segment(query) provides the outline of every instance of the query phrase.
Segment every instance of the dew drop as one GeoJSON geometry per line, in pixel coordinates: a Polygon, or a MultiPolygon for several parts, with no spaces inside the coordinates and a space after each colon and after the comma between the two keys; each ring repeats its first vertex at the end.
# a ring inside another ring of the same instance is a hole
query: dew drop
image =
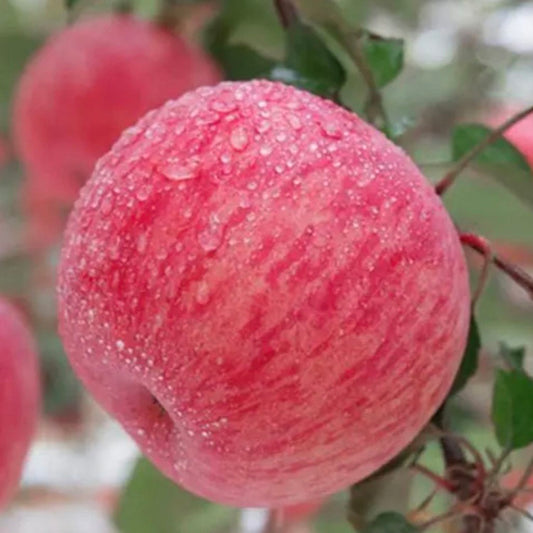
{"type": "Polygon", "coordinates": [[[327,137],[334,139],[339,139],[343,137],[343,133],[341,129],[337,125],[330,123],[324,122],[319,123],[323,133],[327,137]]]}
{"type": "Polygon", "coordinates": [[[172,181],[178,181],[194,179],[199,176],[200,159],[197,157],[189,157],[186,161],[177,163],[168,163],[158,166],[158,170],[168,179],[172,181]]]}
{"type": "Polygon", "coordinates": [[[146,251],[147,247],[147,235],[144,233],[139,236],[139,237],[137,241],[137,251],[142,254],[146,251]]]}
{"type": "Polygon", "coordinates": [[[199,304],[204,305],[208,303],[209,301],[209,287],[207,283],[208,282],[202,281],[198,284],[196,295],[196,300],[199,304]]]}
{"type": "Polygon", "coordinates": [[[198,241],[200,245],[205,252],[211,252],[215,250],[220,246],[222,239],[222,231],[218,225],[213,225],[208,227],[198,234],[198,241]]]}
{"type": "Polygon", "coordinates": [[[221,155],[220,158],[221,163],[225,164],[229,164],[231,162],[231,158],[230,154],[226,153],[225,153],[221,155]]]}
{"type": "Polygon", "coordinates": [[[260,133],[264,133],[268,131],[271,127],[271,123],[267,120],[261,120],[257,126],[256,125],[256,130],[260,133]]]}
{"type": "Polygon", "coordinates": [[[292,114],[288,115],[287,119],[291,127],[295,130],[299,130],[302,128],[302,124],[300,120],[296,115],[292,114]]]}
{"type": "Polygon", "coordinates": [[[136,195],[137,199],[142,202],[148,199],[150,192],[150,188],[146,186],[142,186],[137,190],[136,195]]]}
{"type": "Polygon", "coordinates": [[[237,109],[237,105],[235,101],[227,99],[223,99],[219,98],[211,103],[210,108],[217,112],[225,114],[237,109]]]}
{"type": "Polygon", "coordinates": [[[109,215],[112,211],[114,207],[114,197],[112,193],[108,193],[104,198],[101,204],[101,213],[105,216],[109,215]]]}
{"type": "Polygon", "coordinates": [[[272,152],[272,147],[268,145],[265,145],[261,147],[259,151],[262,156],[267,156],[271,154],[272,152]]]}
{"type": "Polygon", "coordinates": [[[125,345],[124,341],[120,340],[117,340],[116,342],[116,346],[119,351],[122,351],[124,349],[125,345]]]}
{"type": "Polygon", "coordinates": [[[233,148],[238,151],[243,151],[248,144],[249,140],[248,135],[245,129],[240,126],[232,131],[230,138],[230,143],[233,148]]]}

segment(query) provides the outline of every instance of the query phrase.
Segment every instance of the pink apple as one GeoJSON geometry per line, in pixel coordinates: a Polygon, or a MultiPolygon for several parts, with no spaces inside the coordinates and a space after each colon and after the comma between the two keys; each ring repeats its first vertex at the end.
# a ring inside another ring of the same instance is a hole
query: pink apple
{"type": "Polygon", "coordinates": [[[261,80],[199,89],[146,115],[136,126],[126,131],[110,152],[99,161],[70,218],[59,270],[60,330],[73,367],[95,398],[124,425],[146,454],[167,476],[201,496],[232,505],[278,507],[323,497],[369,475],[409,444],[436,410],[449,389],[463,353],[469,320],[469,293],[466,266],[456,231],[438,196],[403,151],[362,120],[333,103],[285,85],[261,80]]]}
{"type": "MultiPolygon", "coordinates": [[[[81,186],[91,174],[96,160],[108,150],[124,128],[131,125],[149,110],[200,85],[216,83],[220,78],[218,70],[204,53],[188,44],[185,40],[153,24],[128,15],[113,14],[97,17],[76,24],[53,36],[29,63],[21,79],[15,99],[13,122],[17,147],[27,172],[28,182],[26,189],[32,228],[38,234],[48,222],[46,212],[52,211],[61,219],[72,204],[81,186]]],[[[57,233],[52,223],[52,234],[57,233]]]]}
{"type": "Polygon", "coordinates": [[[0,448],[0,508],[4,506],[17,488],[24,460],[36,427],[38,418],[40,390],[38,364],[35,347],[30,333],[18,312],[4,300],[0,298],[0,448]]]}

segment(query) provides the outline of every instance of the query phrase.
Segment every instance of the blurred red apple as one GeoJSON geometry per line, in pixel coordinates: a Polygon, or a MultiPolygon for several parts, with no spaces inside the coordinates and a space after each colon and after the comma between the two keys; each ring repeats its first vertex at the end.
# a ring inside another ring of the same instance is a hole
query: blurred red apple
{"type": "Polygon", "coordinates": [[[444,399],[458,367],[468,331],[470,300],[465,262],[456,231],[438,196],[403,151],[358,117],[330,102],[283,84],[255,81],[199,89],[148,114],[103,157],[73,210],[66,233],[59,274],[60,331],[74,369],[98,401],[123,424],[149,458],[168,476],[199,495],[224,503],[243,506],[279,507],[321,498],[369,475],[405,447],[419,432],[444,399]]]}
{"type": "Polygon", "coordinates": [[[18,312],[4,300],[0,298],[0,426],[0,499],[0,508],[4,506],[17,488],[24,460],[36,427],[38,418],[40,390],[38,366],[35,347],[30,333],[18,312]]]}
{"type": "Polygon", "coordinates": [[[131,125],[147,111],[198,86],[217,82],[220,78],[218,70],[204,53],[188,44],[185,40],[154,24],[140,20],[130,15],[114,14],[99,17],[80,22],[53,36],[29,63],[23,75],[15,98],[13,124],[18,151],[27,171],[26,202],[35,244],[57,235],[57,220],[64,220],[64,212],[69,210],[81,186],[91,174],[96,160],[108,150],[124,128],[131,125]]]}

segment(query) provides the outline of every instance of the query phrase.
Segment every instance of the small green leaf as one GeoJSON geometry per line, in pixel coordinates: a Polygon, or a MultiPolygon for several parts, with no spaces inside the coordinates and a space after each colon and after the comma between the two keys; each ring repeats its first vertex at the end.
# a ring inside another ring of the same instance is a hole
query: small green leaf
{"type": "Polygon", "coordinates": [[[69,10],[73,8],[80,0],[64,0],[66,9],[69,10]]]}
{"type": "Polygon", "coordinates": [[[229,533],[234,530],[238,517],[238,510],[215,504],[202,499],[184,490],[165,477],[145,458],[141,458],[137,464],[133,473],[122,495],[115,518],[116,523],[122,533],[206,533],[214,531],[218,533],[229,533]]]}
{"type": "Polygon", "coordinates": [[[382,87],[393,81],[402,72],[404,61],[404,41],[401,39],[388,39],[372,34],[366,33],[363,39],[363,50],[367,61],[373,73],[377,86],[382,87]]]}
{"type": "Polygon", "coordinates": [[[274,78],[282,80],[319,95],[327,97],[334,97],[346,82],[346,74],[344,68],[322,40],[311,27],[296,20],[287,31],[287,44],[286,59],[281,70],[277,69],[272,73],[274,78]],[[279,73],[285,74],[284,80],[279,73]],[[287,72],[294,73],[287,76],[287,72]]]}
{"type": "Polygon", "coordinates": [[[474,375],[477,370],[478,365],[479,351],[481,347],[481,343],[478,326],[474,316],[472,313],[471,317],[467,343],[460,366],[450,391],[450,396],[462,390],[470,378],[474,375]]]}
{"type": "Polygon", "coordinates": [[[513,449],[523,448],[533,442],[533,380],[524,372],[517,370],[506,371],[498,370],[493,392],[492,407],[492,416],[497,438],[502,447],[513,449]]]}
{"type": "Polygon", "coordinates": [[[407,521],[407,519],[401,514],[393,512],[386,512],[379,515],[363,529],[361,533],[417,533],[419,529],[407,521]]]}
{"type": "MultiPolygon", "coordinates": [[[[477,163],[483,165],[508,165],[516,167],[531,174],[530,168],[524,156],[508,141],[504,138],[500,137],[484,149],[476,159],[477,163]]],[[[454,128],[452,135],[452,151],[453,159],[457,161],[481,142],[493,131],[489,127],[479,124],[460,124],[454,128]]]]}
{"type": "Polygon", "coordinates": [[[507,344],[502,342],[500,345],[500,355],[504,360],[510,368],[517,370],[523,370],[523,366],[525,355],[525,347],[521,347],[511,348],[507,344]]]}

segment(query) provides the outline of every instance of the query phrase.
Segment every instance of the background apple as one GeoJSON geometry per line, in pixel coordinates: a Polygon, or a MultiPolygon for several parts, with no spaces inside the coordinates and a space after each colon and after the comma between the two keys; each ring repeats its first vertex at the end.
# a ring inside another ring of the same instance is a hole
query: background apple
{"type": "Polygon", "coordinates": [[[1,430],[0,437],[0,508],[5,505],[14,492],[18,484],[24,460],[36,427],[39,413],[40,391],[38,363],[34,344],[30,333],[18,312],[9,304],[4,299],[0,299],[0,424],[1,430]]]}
{"type": "Polygon", "coordinates": [[[214,64],[204,53],[176,35],[156,25],[125,14],[115,14],[96,17],[74,24],[51,38],[29,63],[20,81],[14,104],[13,127],[19,154],[25,166],[27,177],[25,199],[34,243],[45,244],[61,233],[65,216],[75,199],[81,186],[91,174],[96,160],[108,150],[124,128],[131,125],[147,111],[200,85],[216,83],[220,75],[214,64]]]}

